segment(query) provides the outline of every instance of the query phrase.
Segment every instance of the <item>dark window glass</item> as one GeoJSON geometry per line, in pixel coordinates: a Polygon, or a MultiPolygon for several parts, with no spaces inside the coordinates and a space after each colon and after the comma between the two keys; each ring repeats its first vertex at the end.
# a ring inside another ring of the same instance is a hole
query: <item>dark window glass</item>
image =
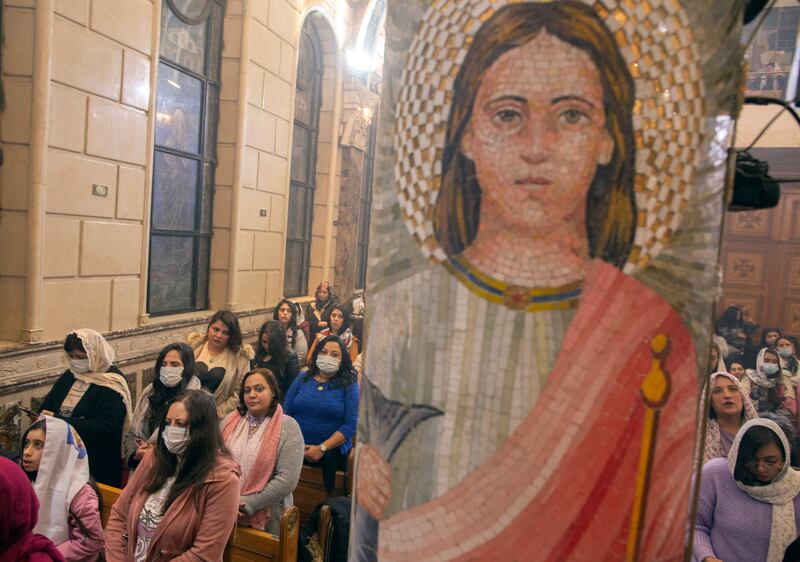
{"type": "Polygon", "coordinates": [[[356,281],[356,288],[365,288],[366,282],[369,235],[369,231],[371,212],[372,188],[374,173],[374,167],[377,121],[375,119],[370,128],[368,145],[363,169],[361,191],[359,205],[356,264],[357,262],[356,281]]]}
{"type": "MultiPolygon", "coordinates": [[[[185,12],[176,13],[172,8],[169,1],[164,1],[162,7],[160,49],[161,58],[166,59],[197,74],[205,74],[206,41],[208,25],[208,18],[203,18],[200,22],[193,24],[187,22],[183,15],[203,15],[202,11],[190,9],[185,12]]],[[[193,3],[207,5],[209,1],[193,3]]]]}
{"type": "Polygon", "coordinates": [[[167,230],[190,231],[195,230],[198,170],[201,163],[197,160],[156,151],[154,161],[154,171],[152,213],[152,228],[156,230],[167,230]]]}
{"type": "Polygon", "coordinates": [[[156,117],[155,140],[156,144],[184,152],[197,153],[201,142],[200,133],[200,123],[203,104],[203,82],[163,63],[159,65],[158,84],[156,102],[157,113],[156,117]]]}
{"type": "Polygon", "coordinates": [[[307,20],[302,29],[298,56],[297,81],[295,103],[295,116],[291,157],[290,184],[288,208],[287,237],[284,276],[284,295],[289,296],[299,296],[307,293],[311,238],[319,116],[321,100],[321,86],[323,70],[321,45],[314,26],[307,20]]]}
{"type": "Polygon", "coordinates": [[[148,313],[157,315],[204,309],[208,306],[208,290],[212,204],[214,184],[216,132],[218,117],[219,69],[222,41],[222,20],[224,13],[224,0],[163,0],[162,9],[160,54],[156,95],[156,117],[150,239],[148,294],[148,313]]]}
{"type": "Polygon", "coordinates": [[[185,237],[152,235],[150,246],[150,279],[149,304],[150,310],[186,310],[192,308],[193,248],[194,237],[185,237]]]}

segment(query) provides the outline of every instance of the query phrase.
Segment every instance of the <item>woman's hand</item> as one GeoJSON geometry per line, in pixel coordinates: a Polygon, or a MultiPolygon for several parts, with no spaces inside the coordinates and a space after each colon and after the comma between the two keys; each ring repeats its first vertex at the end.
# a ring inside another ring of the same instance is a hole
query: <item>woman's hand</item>
{"type": "Polygon", "coordinates": [[[389,503],[391,488],[391,466],[377,450],[366,444],[360,444],[357,459],[357,470],[355,482],[357,502],[376,520],[381,519],[389,503]]]}
{"type": "Polygon", "coordinates": [[[324,321],[321,321],[317,324],[319,328],[326,328],[328,327],[328,323],[324,321]]]}
{"type": "Polygon", "coordinates": [[[702,562],[723,562],[723,561],[714,557],[705,557],[702,562]]]}
{"type": "Polygon", "coordinates": [[[306,445],[304,455],[306,459],[316,462],[320,460],[324,454],[319,445],[306,445]]]}
{"type": "Polygon", "coordinates": [[[137,448],[133,456],[136,461],[140,461],[144,456],[153,446],[145,441],[140,439],[136,439],[137,448]]]}

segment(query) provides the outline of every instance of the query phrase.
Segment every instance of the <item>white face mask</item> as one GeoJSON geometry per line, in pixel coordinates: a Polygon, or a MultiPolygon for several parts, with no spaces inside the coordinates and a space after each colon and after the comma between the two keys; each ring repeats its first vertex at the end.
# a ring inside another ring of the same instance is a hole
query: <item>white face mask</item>
{"type": "Polygon", "coordinates": [[[181,382],[183,378],[183,367],[177,367],[163,366],[160,368],[159,375],[160,381],[167,387],[172,388],[178,386],[181,382]]]}
{"type": "Polygon", "coordinates": [[[792,350],[791,348],[780,348],[777,350],[779,355],[783,358],[788,358],[792,356],[793,355],[792,350]]]}
{"type": "Polygon", "coordinates": [[[86,373],[90,371],[90,363],[88,358],[82,359],[77,359],[69,358],[70,371],[75,374],[82,374],[86,373]]]}
{"type": "Polygon", "coordinates": [[[768,363],[764,363],[762,368],[763,368],[764,373],[768,375],[773,375],[777,374],[780,368],[779,365],[768,363]]]}
{"type": "Polygon", "coordinates": [[[340,359],[335,358],[330,356],[319,355],[316,360],[316,364],[319,369],[323,374],[328,375],[333,375],[338,371],[340,363],[340,359]]]}
{"type": "Polygon", "coordinates": [[[185,451],[189,442],[189,436],[188,429],[175,426],[165,426],[164,430],[162,434],[162,438],[168,451],[176,455],[182,455],[185,451]]]}

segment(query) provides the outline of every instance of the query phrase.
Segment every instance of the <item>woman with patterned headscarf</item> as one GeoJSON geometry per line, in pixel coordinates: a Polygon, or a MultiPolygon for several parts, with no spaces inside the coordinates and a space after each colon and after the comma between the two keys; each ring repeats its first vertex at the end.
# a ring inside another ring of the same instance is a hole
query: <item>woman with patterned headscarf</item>
{"type": "Polygon", "coordinates": [[[104,539],[98,494],[89,476],[89,466],[87,452],[80,437],[69,424],[59,419],[42,415],[24,434],[21,444],[21,466],[32,483],[39,502],[39,517],[35,530],[53,541],[67,562],[95,562],[104,549],[104,539]]]}
{"type": "Polygon", "coordinates": [[[90,472],[95,481],[117,487],[121,487],[123,464],[122,439],[130,423],[132,412],[131,397],[127,382],[113,362],[115,358],[115,352],[101,334],[91,329],[79,329],[67,335],[64,345],[65,359],[69,368],[61,375],[45,398],[41,406],[41,412],[64,420],[74,427],[85,443],[89,456],[90,472]]]}
{"type": "MultiPolygon", "coordinates": [[[[749,397],[736,377],[726,372],[716,372],[711,375],[708,386],[704,392],[711,390],[708,414],[707,432],[705,446],[704,462],[719,457],[727,457],[736,434],[744,422],[759,417],[749,397]]],[[[705,395],[701,400],[701,404],[705,403],[705,395]]]]}

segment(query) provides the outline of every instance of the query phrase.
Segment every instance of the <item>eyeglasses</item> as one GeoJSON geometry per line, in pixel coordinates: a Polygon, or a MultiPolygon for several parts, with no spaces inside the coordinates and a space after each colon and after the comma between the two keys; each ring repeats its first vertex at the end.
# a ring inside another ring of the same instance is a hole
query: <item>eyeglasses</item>
{"type": "Polygon", "coordinates": [[[757,469],[759,465],[763,465],[765,468],[770,469],[782,466],[782,460],[776,459],[753,459],[743,464],[745,467],[751,470],[757,469]]]}

